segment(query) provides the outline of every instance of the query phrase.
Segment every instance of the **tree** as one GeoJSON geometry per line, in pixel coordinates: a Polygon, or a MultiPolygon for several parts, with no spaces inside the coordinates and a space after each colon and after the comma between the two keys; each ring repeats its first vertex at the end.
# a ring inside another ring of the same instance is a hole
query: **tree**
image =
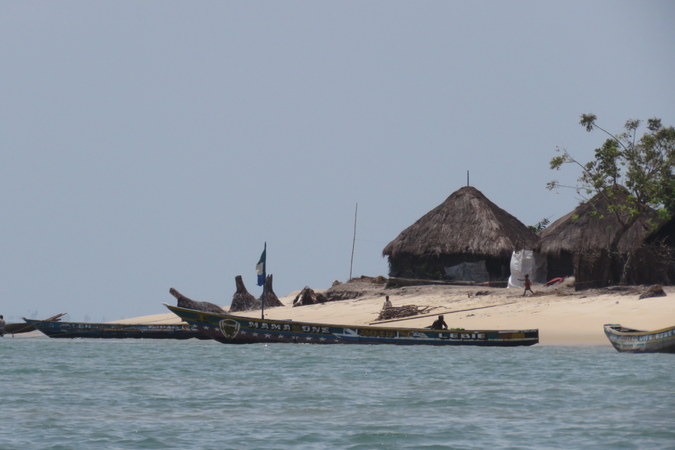
{"type": "MultiPolygon", "coordinates": [[[[577,191],[587,195],[611,195],[612,187],[621,184],[629,191],[628,201],[615,201],[608,199],[611,205],[610,212],[630,218],[641,214],[650,209],[656,210],[662,218],[667,219],[675,215],[675,177],[672,172],[675,161],[675,127],[663,127],[660,118],[647,119],[647,130],[638,140],[638,132],[641,124],[641,120],[627,120],[622,133],[613,135],[597,124],[597,117],[593,114],[583,114],[579,123],[589,132],[598,129],[610,137],[595,152],[595,159],[584,164],[580,162],[566,150],[558,148],[559,155],[551,159],[550,164],[551,169],[558,170],[565,164],[574,164],[581,168],[582,174],[578,180],[577,191]]],[[[546,185],[549,190],[561,187],[557,181],[551,181],[546,185]]]]}
{"type": "MultiPolygon", "coordinates": [[[[613,135],[597,124],[597,117],[593,114],[583,114],[579,122],[589,133],[598,129],[610,137],[594,152],[594,159],[584,164],[579,161],[566,150],[556,149],[560,154],[550,160],[551,169],[558,170],[565,164],[577,165],[582,172],[575,187],[578,193],[605,201],[593,201],[593,214],[601,220],[612,214],[617,225],[606,245],[605,249],[594,255],[587,251],[578,254],[578,262],[586,264],[586,268],[575,267],[576,278],[590,278],[586,281],[597,282],[593,278],[602,278],[599,282],[626,281],[631,279],[639,260],[648,260],[655,271],[657,262],[665,267],[672,267],[672,252],[665,247],[654,245],[650,248],[636,248],[623,255],[618,250],[619,242],[639,219],[655,228],[661,220],[656,219],[654,210],[661,219],[667,220],[675,215],[675,177],[672,172],[675,161],[675,127],[663,127],[660,119],[652,118],[647,121],[647,130],[638,138],[641,120],[627,120],[622,133],[613,135]],[[592,267],[601,268],[601,277],[590,274],[592,267]],[[621,268],[618,274],[612,267],[621,268]]],[[[548,190],[562,187],[556,180],[547,184],[548,190]]]]}
{"type": "Polygon", "coordinates": [[[534,233],[538,235],[550,224],[550,220],[548,218],[544,218],[534,225],[529,225],[528,228],[534,233]]]}

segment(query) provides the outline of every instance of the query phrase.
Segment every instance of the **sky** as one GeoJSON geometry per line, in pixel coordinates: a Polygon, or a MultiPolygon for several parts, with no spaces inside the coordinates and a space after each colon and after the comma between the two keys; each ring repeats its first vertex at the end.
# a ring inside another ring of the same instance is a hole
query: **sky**
{"type": "Polygon", "coordinates": [[[571,166],[552,172],[548,163],[560,147],[586,162],[606,137],[599,132],[587,133],[578,123],[581,113],[595,113],[602,127],[618,134],[626,120],[660,117],[666,125],[675,125],[675,2],[669,1],[420,1],[379,0],[365,1],[33,1],[0,0],[0,281],[0,312],[9,322],[67,312],[69,320],[105,321],[165,312],[162,303],[176,303],[168,292],[172,286],[191,298],[229,305],[235,290],[235,276],[241,275],[249,292],[259,297],[255,266],[267,242],[267,273],[274,276],[274,291],[281,297],[307,286],[320,290],[353,277],[389,274],[382,249],[401,232],[468,182],[526,225],[557,219],[574,208],[580,199],[573,190],[547,191],[546,182],[555,179],[572,186],[580,174],[571,166]]]}

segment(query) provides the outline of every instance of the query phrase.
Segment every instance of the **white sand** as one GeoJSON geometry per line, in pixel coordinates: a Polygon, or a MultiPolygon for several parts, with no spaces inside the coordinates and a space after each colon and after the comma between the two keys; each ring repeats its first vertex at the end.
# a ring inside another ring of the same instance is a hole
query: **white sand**
{"type": "MultiPolygon", "coordinates": [[[[384,302],[384,294],[389,295],[393,306],[413,305],[432,307],[427,316],[382,324],[386,326],[424,327],[430,325],[438,314],[444,314],[446,323],[451,327],[469,329],[521,329],[538,328],[540,332],[540,345],[610,345],[603,332],[603,323],[617,323],[637,329],[653,330],[675,325],[675,287],[664,287],[668,296],[639,299],[639,287],[624,291],[601,290],[576,293],[569,289],[561,288],[548,288],[534,285],[535,296],[522,297],[522,290],[458,286],[426,286],[408,287],[385,291],[381,286],[375,287],[365,295],[356,299],[337,301],[314,305],[292,307],[292,302],[297,292],[280,299],[285,306],[267,309],[264,314],[266,318],[339,324],[369,324],[375,322],[384,302]]],[[[121,323],[178,323],[179,319],[172,312],[117,321],[121,323]]],[[[251,317],[260,317],[260,311],[250,311],[236,314],[251,317]]]]}

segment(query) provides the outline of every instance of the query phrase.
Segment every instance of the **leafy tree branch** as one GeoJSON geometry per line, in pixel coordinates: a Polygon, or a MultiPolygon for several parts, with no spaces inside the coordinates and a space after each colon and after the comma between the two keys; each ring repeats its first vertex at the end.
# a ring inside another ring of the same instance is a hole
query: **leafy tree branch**
{"type": "MultiPolygon", "coordinates": [[[[610,206],[607,211],[623,218],[622,222],[626,222],[625,217],[634,217],[651,209],[656,209],[663,218],[672,217],[675,212],[675,177],[672,170],[675,165],[675,128],[663,126],[660,118],[647,119],[647,131],[639,137],[641,120],[629,120],[625,122],[624,130],[615,136],[597,123],[597,117],[593,114],[582,114],[579,123],[588,132],[599,130],[610,137],[594,152],[594,159],[584,164],[564,149],[555,149],[559,154],[550,160],[550,169],[558,170],[568,163],[576,166],[582,171],[575,190],[586,197],[599,194],[605,198],[610,206]],[[623,185],[629,192],[628,199],[620,200],[612,197],[616,191],[613,187],[623,185]]],[[[562,187],[556,180],[546,183],[549,190],[562,187]]]]}

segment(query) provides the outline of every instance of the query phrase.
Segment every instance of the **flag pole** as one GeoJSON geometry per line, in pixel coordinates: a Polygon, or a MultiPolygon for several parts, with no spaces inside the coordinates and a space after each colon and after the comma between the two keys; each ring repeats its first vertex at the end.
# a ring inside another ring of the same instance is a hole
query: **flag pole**
{"type": "Polygon", "coordinates": [[[261,318],[264,319],[264,309],[265,295],[266,273],[266,242],[264,243],[264,249],[256,266],[257,280],[257,284],[263,287],[263,291],[261,297],[261,318]]]}
{"type": "Polygon", "coordinates": [[[352,273],[354,254],[355,246],[356,230],[357,222],[358,202],[356,203],[354,221],[353,240],[350,265],[349,279],[348,281],[352,279],[352,273]]]}
{"type": "Polygon", "coordinates": [[[262,289],[263,287],[261,298],[261,319],[264,319],[264,314],[265,292],[266,270],[266,241],[264,244],[264,255],[265,255],[263,264],[263,277],[264,279],[262,289]]]}

